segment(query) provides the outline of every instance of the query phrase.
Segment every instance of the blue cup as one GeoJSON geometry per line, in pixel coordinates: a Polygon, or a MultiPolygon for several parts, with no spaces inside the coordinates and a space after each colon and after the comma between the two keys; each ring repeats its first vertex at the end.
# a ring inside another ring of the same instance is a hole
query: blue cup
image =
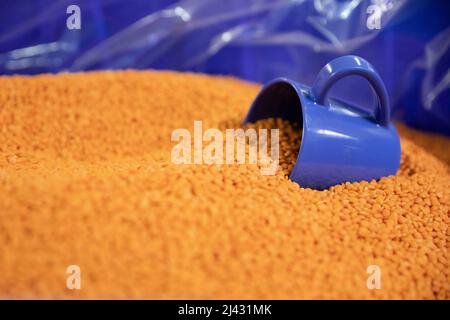
{"type": "Polygon", "coordinates": [[[360,57],[350,55],[337,58],[326,65],[319,73],[311,88],[285,78],[279,78],[272,81],[263,88],[254,101],[243,123],[255,122],[267,118],[282,118],[302,125],[302,140],[296,163],[289,178],[303,187],[323,190],[331,186],[347,182],[366,181],[396,174],[400,164],[401,150],[398,133],[390,118],[390,109],[387,91],[379,75],[367,61],[360,57]],[[328,90],[340,79],[348,76],[360,76],[368,81],[377,99],[376,110],[371,113],[364,109],[327,97],[328,90]]]}

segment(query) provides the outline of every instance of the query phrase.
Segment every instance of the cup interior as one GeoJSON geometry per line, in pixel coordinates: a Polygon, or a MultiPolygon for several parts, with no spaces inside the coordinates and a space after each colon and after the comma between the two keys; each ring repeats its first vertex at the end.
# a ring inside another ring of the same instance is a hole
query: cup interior
{"type": "Polygon", "coordinates": [[[266,86],[260,93],[255,100],[245,120],[245,123],[250,122],[255,122],[262,119],[273,118],[281,118],[289,121],[298,123],[299,127],[303,130],[303,117],[300,97],[295,87],[287,81],[275,81],[266,86]]]}

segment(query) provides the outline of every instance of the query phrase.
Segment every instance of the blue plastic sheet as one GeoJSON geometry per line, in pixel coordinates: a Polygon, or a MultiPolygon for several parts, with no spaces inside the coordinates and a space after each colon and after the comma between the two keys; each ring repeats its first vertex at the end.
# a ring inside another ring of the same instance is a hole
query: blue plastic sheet
{"type": "MultiPolygon", "coordinates": [[[[147,1],[143,0],[2,0],[0,14],[0,74],[35,74],[44,72],[79,71],[102,69],[147,68],[182,70],[233,75],[246,79],[263,83],[277,76],[288,77],[310,85],[317,73],[326,62],[340,55],[357,54],[372,62],[387,84],[395,116],[413,126],[450,135],[450,4],[446,1],[382,0],[186,0],[182,1],[168,0],[147,1]],[[81,29],[69,30],[66,25],[69,15],[66,10],[71,5],[79,6],[81,14],[81,29]]],[[[367,84],[359,79],[345,79],[331,91],[335,97],[370,108],[373,98],[367,84]]]]}

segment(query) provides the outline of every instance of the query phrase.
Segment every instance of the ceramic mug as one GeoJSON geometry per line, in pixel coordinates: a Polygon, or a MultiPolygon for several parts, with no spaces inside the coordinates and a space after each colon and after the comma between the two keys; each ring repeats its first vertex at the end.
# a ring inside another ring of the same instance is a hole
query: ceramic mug
{"type": "Polygon", "coordinates": [[[244,121],[246,123],[268,118],[280,118],[299,123],[302,127],[302,140],[295,165],[289,178],[304,187],[322,190],[331,186],[347,182],[366,181],[396,174],[400,164],[401,150],[399,138],[396,128],[391,122],[389,100],[386,88],[378,73],[367,61],[360,57],[350,55],[337,58],[323,67],[311,88],[289,79],[279,78],[268,83],[260,92],[253,103],[244,121]],[[371,86],[377,99],[376,109],[373,114],[362,108],[333,99],[328,99],[327,94],[332,86],[342,78],[349,76],[359,76],[366,79],[371,86]]]}

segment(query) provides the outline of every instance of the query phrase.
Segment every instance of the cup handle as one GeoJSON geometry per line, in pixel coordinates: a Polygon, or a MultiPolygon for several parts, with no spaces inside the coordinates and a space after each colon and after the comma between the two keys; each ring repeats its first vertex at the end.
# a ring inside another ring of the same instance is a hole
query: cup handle
{"type": "Polygon", "coordinates": [[[375,113],[375,119],[377,123],[383,126],[387,126],[390,122],[390,108],[388,96],[386,88],[381,78],[371,64],[364,59],[360,57],[352,55],[347,55],[335,59],[324,66],[317,76],[311,90],[312,99],[317,103],[323,105],[325,104],[325,99],[330,88],[340,79],[347,76],[358,75],[364,77],[369,82],[376,94],[378,101],[377,109],[375,113]]]}

